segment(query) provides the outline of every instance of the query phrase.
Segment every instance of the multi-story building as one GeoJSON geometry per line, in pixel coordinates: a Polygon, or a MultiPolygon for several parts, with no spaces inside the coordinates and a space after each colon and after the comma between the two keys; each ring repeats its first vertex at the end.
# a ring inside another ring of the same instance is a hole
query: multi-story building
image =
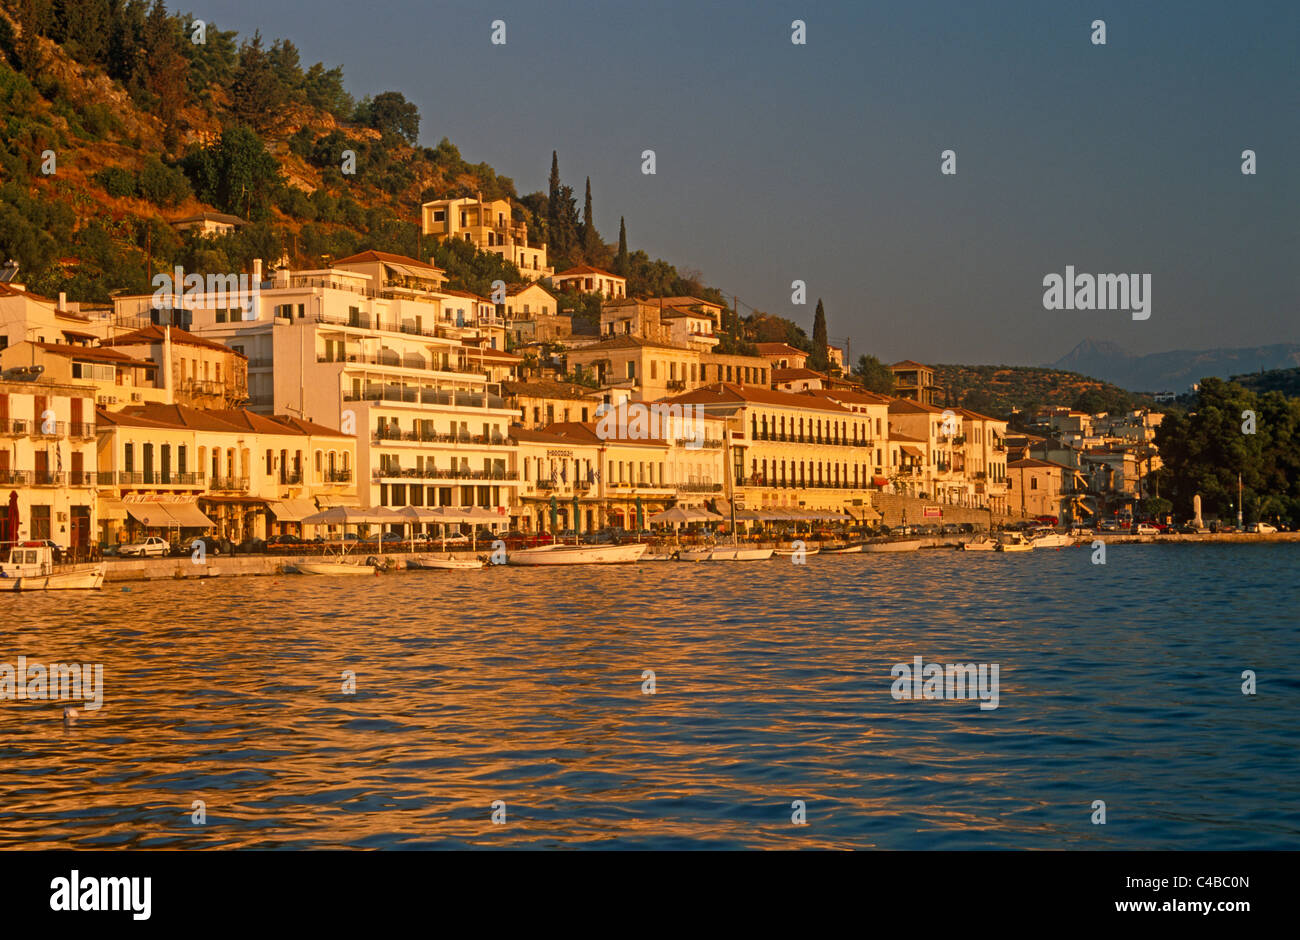
{"type": "MultiPolygon", "coordinates": [[[[517,413],[507,405],[492,377],[511,374],[519,359],[489,345],[491,331],[479,322],[484,315],[497,316],[491,304],[445,291],[442,271],[413,259],[371,251],[337,261],[328,270],[279,272],[263,284],[247,307],[232,314],[201,294],[192,299],[192,332],[243,353],[248,360],[251,409],[259,413],[287,415],[356,435],[357,496],[365,506],[441,505],[499,507],[512,505],[516,476],[508,426],[517,413]]],[[[119,314],[136,313],[151,302],[149,296],[117,298],[119,314]]]]}
{"type": "Polygon", "coordinates": [[[925,405],[935,405],[939,397],[939,388],[935,385],[933,368],[912,360],[905,360],[889,366],[895,380],[895,392],[898,397],[912,400],[925,405]]]}
{"type": "Polygon", "coordinates": [[[1087,481],[1078,470],[1050,461],[1028,458],[1010,462],[1007,467],[1008,497],[1011,512],[1030,517],[1052,517],[1063,523],[1085,520],[1091,516],[1091,509],[1080,509],[1087,494],[1086,489],[1087,481]]]}
{"type": "Polygon", "coordinates": [[[424,203],[421,208],[423,234],[433,236],[439,240],[458,238],[469,242],[479,249],[496,253],[515,265],[526,279],[534,281],[549,277],[554,273],[547,261],[547,245],[530,239],[526,223],[513,219],[513,209],[509,201],[504,199],[486,201],[479,196],[475,198],[442,199],[424,203]]]}
{"type": "Polygon", "coordinates": [[[590,387],[547,379],[534,378],[526,380],[503,382],[502,386],[507,399],[518,411],[517,419],[524,428],[541,430],[557,423],[584,423],[595,420],[598,407],[608,403],[606,394],[590,387]]]}
{"type": "Polygon", "coordinates": [[[0,377],[0,514],[0,539],[6,539],[14,524],[19,540],[49,540],[83,558],[88,553],[97,525],[96,500],[96,436],[94,390],[89,384],[56,382],[47,380],[19,381],[0,377]]]}
{"type": "Polygon", "coordinates": [[[200,410],[181,405],[150,405],[98,411],[98,470],[101,542],[112,544],[154,534],[175,538],[207,532],[239,542],[297,528],[301,534],[301,520],[324,505],[356,503],[355,437],[299,419],[258,415],[243,409],[200,410]]]}
{"type": "Polygon", "coordinates": [[[581,264],[551,276],[551,282],[557,290],[590,293],[598,292],[607,298],[621,298],[626,296],[626,278],[587,264],[581,264]]]}
{"type": "Polygon", "coordinates": [[[160,380],[157,363],[137,358],[108,347],[34,342],[21,342],[0,352],[0,369],[39,368],[44,378],[57,383],[87,385],[92,388],[96,403],[107,406],[169,401],[170,393],[160,380]]]}
{"type": "Polygon", "coordinates": [[[247,357],[225,345],[170,326],[151,325],[115,338],[104,340],[100,348],[110,348],[153,363],[168,396],[165,400],[195,408],[233,408],[242,406],[248,399],[248,370],[247,357]]]}
{"type": "Polygon", "coordinates": [[[791,346],[785,343],[773,342],[762,342],[754,344],[758,355],[768,361],[774,369],[802,369],[806,367],[809,354],[802,350],[791,346]]]}

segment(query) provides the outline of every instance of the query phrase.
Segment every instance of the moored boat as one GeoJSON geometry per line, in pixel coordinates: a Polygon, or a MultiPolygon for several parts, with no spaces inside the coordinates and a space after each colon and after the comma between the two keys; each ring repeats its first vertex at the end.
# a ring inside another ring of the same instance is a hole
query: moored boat
{"type": "Polygon", "coordinates": [[[486,567],[486,563],[482,558],[464,559],[455,558],[449,555],[443,556],[437,556],[409,559],[406,564],[407,568],[417,570],[474,570],[486,567]]]}
{"type": "Polygon", "coordinates": [[[967,541],[960,544],[959,548],[964,551],[995,551],[998,544],[996,540],[990,537],[985,536],[967,541]]]}
{"type": "Polygon", "coordinates": [[[0,563],[0,591],[75,590],[94,590],[102,587],[105,571],[104,563],[56,564],[53,559],[53,551],[49,543],[32,541],[16,545],[10,550],[9,559],[0,563]]]}
{"type": "Polygon", "coordinates": [[[1044,548],[1071,547],[1074,543],[1074,538],[1068,535],[1056,532],[1049,529],[1043,529],[1030,534],[1035,547],[1044,548]]]}
{"type": "Polygon", "coordinates": [[[341,562],[299,562],[293,566],[300,574],[335,576],[362,575],[373,575],[379,570],[368,564],[341,562]]]}
{"type": "Polygon", "coordinates": [[[821,551],[826,554],[851,554],[862,553],[864,546],[860,543],[841,546],[824,548],[821,551]]]}
{"type": "Polygon", "coordinates": [[[1000,541],[996,547],[996,551],[1003,552],[1025,552],[1034,550],[1036,544],[1018,533],[1013,533],[1000,541]]]}
{"type": "Polygon", "coordinates": [[[881,540],[875,540],[864,543],[863,552],[907,552],[919,550],[923,541],[919,539],[892,539],[886,538],[881,540]]]}
{"type": "Polygon", "coordinates": [[[790,546],[779,546],[772,550],[772,554],[783,557],[793,556],[801,552],[805,557],[815,555],[820,553],[822,549],[820,543],[806,543],[806,547],[801,549],[790,546]]]}
{"type": "Polygon", "coordinates": [[[551,545],[510,552],[507,556],[507,564],[526,566],[594,564],[613,564],[635,562],[645,554],[649,547],[645,542],[621,545],[551,545]]]}
{"type": "Polygon", "coordinates": [[[769,548],[750,547],[743,545],[723,545],[713,549],[707,560],[714,561],[751,561],[766,560],[772,557],[775,549],[769,548]]]}

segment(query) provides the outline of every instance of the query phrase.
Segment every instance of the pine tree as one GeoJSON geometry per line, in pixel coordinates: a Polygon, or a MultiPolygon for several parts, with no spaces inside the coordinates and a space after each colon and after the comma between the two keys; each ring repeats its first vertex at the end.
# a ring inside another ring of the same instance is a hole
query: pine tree
{"type": "Polygon", "coordinates": [[[582,246],[585,259],[589,264],[599,260],[600,239],[594,225],[590,177],[587,177],[582,226],[582,246]]]}
{"type": "Polygon", "coordinates": [[[627,277],[629,265],[629,257],[625,224],[624,218],[620,217],[620,225],[618,251],[613,265],[615,273],[623,277],[627,277]]]}
{"type": "Polygon", "coordinates": [[[825,313],[822,301],[819,297],[816,308],[813,329],[813,349],[809,359],[809,367],[816,371],[828,371],[829,365],[827,352],[828,342],[828,337],[825,313]]]}

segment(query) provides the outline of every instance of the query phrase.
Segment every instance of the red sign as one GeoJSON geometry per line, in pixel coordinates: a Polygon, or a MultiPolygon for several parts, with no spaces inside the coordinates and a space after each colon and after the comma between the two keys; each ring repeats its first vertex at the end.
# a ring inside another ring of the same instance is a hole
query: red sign
{"type": "Polygon", "coordinates": [[[928,518],[942,518],[942,509],[938,506],[927,506],[923,508],[923,517],[928,518]]]}

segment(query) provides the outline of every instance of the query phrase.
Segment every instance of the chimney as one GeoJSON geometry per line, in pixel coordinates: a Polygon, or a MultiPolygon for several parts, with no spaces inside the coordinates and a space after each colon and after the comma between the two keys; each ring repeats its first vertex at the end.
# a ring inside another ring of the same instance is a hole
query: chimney
{"type": "Polygon", "coordinates": [[[263,263],[261,258],[255,258],[253,261],[253,275],[254,283],[260,287],[262,279],[263,263]]]}
{"type": "Polygon", "coordinates": [[[66,292],[60,292],[58,296],[58,303],[57,310],[60,312],[66,312],[66,292]]]}

